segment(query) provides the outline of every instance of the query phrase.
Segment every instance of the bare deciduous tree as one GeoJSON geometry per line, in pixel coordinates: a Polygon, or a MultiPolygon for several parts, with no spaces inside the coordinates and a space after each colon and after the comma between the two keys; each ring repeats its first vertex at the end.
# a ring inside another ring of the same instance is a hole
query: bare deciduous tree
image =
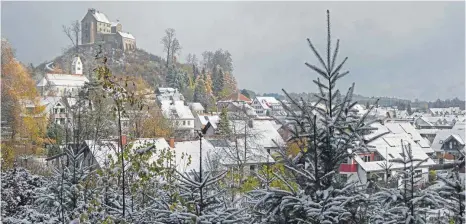
{"type": "Polygon", "coordinates": [[[170,58],[173,62],[174,57],[181,49],[179,42],[176,37],[176,33],[175,29],[171,28],[169,28],[165,30],[165,35],[162,39],[161,42],[164,46],[164,50],[167,54],[166,63],[166,67],[168,67],[170,62],[170,58]]]}
{"type": "Polygon", "coordinates": [[[79,36],[81,32],[81,28],[78,19],[70,24],[70,26],[67,26],[63,25],[62,27],[65,34],[70,40],[72,44],[76,49],[76,53],[78,53],[79,40],[79,36]]]}

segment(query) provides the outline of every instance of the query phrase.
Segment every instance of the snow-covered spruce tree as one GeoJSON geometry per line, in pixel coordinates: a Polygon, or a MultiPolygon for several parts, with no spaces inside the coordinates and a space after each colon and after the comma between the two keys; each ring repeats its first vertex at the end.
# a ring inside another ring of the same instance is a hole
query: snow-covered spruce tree
{"type": "Polygon", "coordinates": [[[47,223],[48,219],[51,223],[59,221],[58,219],[54,219],[49,215],[40,212],[35,209],[34,202],[37,196],[37,190],[45,184],[45,178],[35,175],[31,175],[29,171],[20,167],[15,167],[10,170],[3,171],[1,175],[1,184],[2,188],[1,193],[1,215],[3,223],[38,223],[40,222],[47,223]]]}
{"type": "Polygon", "coordinates": [[[421,180],[422,173],[416,172],[422,164],[426,162],[428,159],[423,160],[414,158],[410,144],[403,144],[403,140],[401,140],[402,154],[401,152],[402,158],[396,158],[391,160],[392,163],[402,164],[403,166],[402,170],[397,173],[398,184],[397,188],[383,188],[371,197],[374,203],[380,204],[385,212],[376,215],[373,219],[377,220],[381,223],[403,223],[410,224],[425,223],[428,211],[440,207],[439,198],[435,192],[420,188],[419,184],[421,180]]]}
{"type": "Polygon", "coordinates": [[[180,195],[183,199],[188,210],[185,212],[178,212],[171,215],[171,223],[242,223],[247,223],[249,216],[247,215],[246,208],[240,208],[230,207],[223,201],[220,198],[222,191],[215,187],[221,179],[225,177],[226,172],[221,172],[215,175],[211,172],[202,172],[202,178],[197,172],[193,171],[189,173],[191,174],[178,172],[177,179],[179,181],[180,195]]]}
{"type": "Polygon", "coordinates": [[[464,211],[466,207],[465,200],[465,186],[464,181],[461,180],[459,170],[460,172],[461,167],[464,168],[464,155],[462,158],[462,164],[458,165],[451,171],[447,177],[438,176],[439,180],[437,181],[437,185],[432,188],[439,194],[439,195],[444,203],[444,206],[453,213],[452,217],[454,222],[460,224],[466,223],[464,215],[464,211]]]}
{"type": "Polygon", "coordinates": [[[305,102],[302,98],[300,102],[292,98],[284,91],[293,106],[282,105],[289,114],[287,119],[292,121],[289,130],[294,136],[287,141],[298,140],[303,140],[308,144],[302,144],[301,150],[296,157],[289,157],[287,153],[282,150],[280,153],[286,168],[292,172],[300,189],[294,190],[291,186],[287,191],[275,189],[252,191],[249,195],[255,205],[254,208],[257,213],[257,222],[276,223],[347,223],[355,216],[354,212],[366,198],[360,191],[359,186],[355,183],[339,183],[337,174],[341,164],[354,154],[367,149],[366,144],[382,135],[377,135],[370,139],[364,139],[363,135],[370,130],[374,130],[369,126],[377,120],[368,121],[367,116],[372,109],[371,107],[363,117],[356,117],[354,106],[357,102],[352,102],[352,96],[354,89],[354,82],[344,97],[336,88],[336,83],[349,72],[341,72],[347,57],[339,64],[335,64],[339,48],[338,40],[332,55],[329,14],[327,10],[327,23],[328,27],[327,42],[327,56],[324,60],[308,38],[308,43],[323,68],[318,67],[308,63],[305,64],[325,80],[318,79],[313,81],[319,87],[319,94],[314,94],[319,100],[314,103],[305,102]],[[291,107],[296,107],[299,111],[293,111],[291,107]],[[351,211],[350,207],[357,207],[351,211]]]}
{"type": "Polygon", "coordinates": [[[91,200],[89,195],[84,185],[85,184],[90,173],[90,167],[83,164],[84,150],[83,148],[77,145],[68,145],[64,150],[65,155],[62,158],[62,164],[58,167],[54,168],[54,174],[45,186],[40,189],[38,198],[36,202],[41,211],[58,216],[62,221],[67,222],[74,219],[79,218],[82,212],[87,209],[87,202],[91,200]]]}

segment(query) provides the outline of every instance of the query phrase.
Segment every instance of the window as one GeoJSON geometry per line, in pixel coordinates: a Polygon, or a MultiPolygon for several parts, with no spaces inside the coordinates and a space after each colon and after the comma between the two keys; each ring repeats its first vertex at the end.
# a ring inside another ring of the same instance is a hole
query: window
{"type": "Polygon", "coordinates": [[[183,126],[186,125],[186,121],[183,121],[183,126]]]}
{"type": "Polygon", "coordinates": [[[190,125],[190,121],[187,121],[187,125],[190,125]]]}
{"type": "Polygon", "coordinates": [[[449,148],[452,149],[453,149],[453,144],[451,140],[449,143],[449,148]]]}
{"type": "Polygon", "coordinates": [[[250,172],[255,172],[256,168],[256,165],[251,165],[250,168],[250,172]]]}
{"type": "Polygon", "coordinates": [[[363,162],[370,162],[370,155],[364,155],[362,159],[365,161],[363,162]]]}

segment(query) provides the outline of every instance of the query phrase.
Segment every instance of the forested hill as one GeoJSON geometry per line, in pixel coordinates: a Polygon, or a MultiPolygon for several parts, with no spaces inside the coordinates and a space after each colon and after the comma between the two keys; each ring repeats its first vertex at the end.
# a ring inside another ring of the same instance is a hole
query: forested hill
{"type": "MultiPolygon", "coordinates": [[[[144,78],[147,82],[153,86],[159,85],[165,85],[165,77],[167,70],[165,63],[160,57],[145,51],[141,49],[137,49],[132,52],[124,52],[119,49],[102,49],[102,54],[108,58],[107,63],[113,74],[118,75],[140,76],[144,78]]],[[[36,76],[40,77],[47,72],[46,65],[52,62],[58,73],[59,72],[70,73],[72,60],[76,55],[76,48],[70,48],[61,55],[51,60],[41,64],[35,68],[36,76]]],[[[79,54],[84,66],[84,75],[90,78],[90,75],[99,62],[96,60],[96,56],[101,48],[97,45],[80,45],[78,56],[79,54]]]]}
{"type": "MultiPolygon", "coordinates": [[[[147,52],[141,49],[137,49],[134,51],[127,52],[117,49],[102,49],[97,45],[80,45],[78,52],[84,66],[84,75],[90,78],[93,73],[93,69],[97,67],[100,62],[95,58],[100,50],[107,59],[107,64],[114,75],[135,76],[142,77],[148,84],[154,88],[160,86],[178,88],[185,97],[187,101],[193,101],[200,102],[208,108],[213,108],[216,100],[220,99],[236,91],[236,80],[233,75],[233,62],[231,54],[225,50],[219,49],[215,51],[205,51],[202,55],[202,67],[197,56],[193,54],[188,54],[187,63],[178,63],[176,57],[170,57],[169,63],[165,60],[166,56],[161,57],[147,52]]],[[[34,68],[34,75],[36,80],[40,79],[48,70],[47,65],[53,61],[54,73],[70,73],[72,61],[76,54],[76,48],[70,48],[61,55],[34,68]]]]}

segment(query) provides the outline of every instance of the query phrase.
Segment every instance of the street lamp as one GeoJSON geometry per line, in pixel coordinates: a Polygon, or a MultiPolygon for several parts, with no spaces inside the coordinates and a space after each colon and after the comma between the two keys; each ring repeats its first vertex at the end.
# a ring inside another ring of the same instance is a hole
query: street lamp
{"type": "MultiPolygon", "coordinates": [[[[199,147],[200,152],[199,161],[199,183],[202,183],[202,142],[203,134],[202,130],[196,130],[197,134],[198,134],[200,143],[199,147]]],[[[203,188],[202,186],[199,188],[200,192],[200,197],[199,210],[199,214],[203,213],[202,212],[203,206],[203,188]]]]}

